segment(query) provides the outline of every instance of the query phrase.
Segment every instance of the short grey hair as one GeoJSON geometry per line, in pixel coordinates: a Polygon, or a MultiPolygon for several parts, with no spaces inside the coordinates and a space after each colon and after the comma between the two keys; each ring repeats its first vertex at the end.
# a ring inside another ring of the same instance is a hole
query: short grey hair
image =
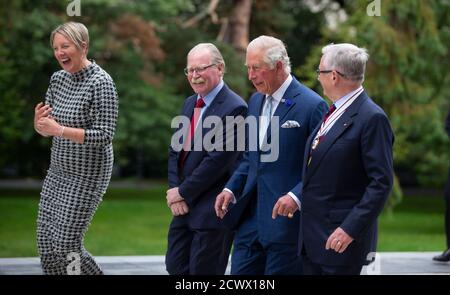
{"type": "Polygon", "coordinates": [[[74,43],[81,52],[83,48],[82,45],[84,42],[86,45],[86,55],[89,47],[89,34],[88,30],[84,24],[77,22],[68,22],[58,26],[57,28],[52,31],[50,38],[50,44],[53,48],[53,43],[55,34],[58,33],[62,35],[74,43]]]}
{"type": "Polygon", "coordinates": [[[336,70],[343,74],[346,78],[350,80],[355,81],[362,83],[364,79],[366,64],[369,58],[369,54],[365,48],[360,48],[352,44],[348,43],[342,43],[340,44],[331,44],[326,46],[322,48],[323,62],[328,69],[332,70],[336,70]]]}
{"type": "Polygon", "coordinates": [[[271,69],[273,69],[278,61],[281,61],[284,67],[285,74],[290,74],[291,70],[290,58],[288,56],[285,44],[280,40],[276,38],[269,36],[262,35],[253,40],[248,44],[247,51],[256,50],[263,50],[264,54],[263,58],[265,63],[268,64],[271,69]]]}
{"type": "Polygon", "coordinates": [[[223,71],[225,74],[225,62],[221,53],[217,47],[214,44],[210,43],[199,43],[190,50],[187,56],[190,57],[188,56],[192,54],[195,52],[207,49],[211,56],[211,63],[216,65],[218,64],[222,64],[223,66],[223,71]]]}

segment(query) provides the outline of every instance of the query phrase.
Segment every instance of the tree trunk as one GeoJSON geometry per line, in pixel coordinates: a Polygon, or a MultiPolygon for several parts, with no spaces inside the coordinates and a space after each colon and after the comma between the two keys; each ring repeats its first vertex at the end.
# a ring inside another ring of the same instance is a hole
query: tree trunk
{"type": "Polygon", "coordinates": [[[229,25],[230,39],[232,45],[240,56],[245,59],[245,54],[247,46],[249,42],[249,27],[251,12],[252,0],[234,0],[233,10],[231,12],[229,25]]]}

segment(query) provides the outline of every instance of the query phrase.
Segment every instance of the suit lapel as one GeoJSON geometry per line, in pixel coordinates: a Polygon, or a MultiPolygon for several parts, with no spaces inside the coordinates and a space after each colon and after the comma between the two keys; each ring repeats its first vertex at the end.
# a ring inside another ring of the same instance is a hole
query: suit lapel
{"type": "MultiPolygon", "coordinates": [[[[190,119],[191,118],[193,114],[193,110],[196,102],[197,95],[192,95],[185,100],[187,100],[182,111],[182,116],[184,116],[190,119]]],[[[177,153],[177,161],[178,161],[181,154],[181,151],[177,153]]],[[[187,134],[186,134],[184,139],[185,141],[186,139],[187,134]]],[[[189,128],[188,131],[186,132],[189,132],[189,128]]],[[[184,147],[184,144],[183,145],[184,147]]]]}
{"type": "Polygon", "coordinates": [[[257,118],[257,130],[256,128],[257,134],[257,146],[259,152],[259,139],[260,133],[259,135],[260,123],[260,118],[262,111],[263,106],[265,101],[265,96],[264,94],[260,94],[253,99],[257,100],[255,102],[255,106],[257,108],[253,111],[256,113],[252,114],[257,118]]]}
{"type": "Polygon", "coordinates": [[[226,96],[226,95],[228,92],[228,88],[224,83],[224,85],[213,100],[211,104],[205,111],[202,117],[202,120],[207,117],[213,114],[214,114],[218,113],[216,111],[225,100],[226,96]]]}
{"type": "MultiPolygon", "coordinates": [[[[293,107],[296,103],[296,97],[300,94],[300,90],[298,86],[299,82],[293,77],[293,79],[283,96],[282,100],[279,103],[277,107],[273,116],[274,117],[278,116],[279,123],[283,121],[284,118],[293,107]]],[[[269,142],[271,135],[271,122],[270,122],[266,132],[266,142],[269,142]]]]}
{"type": "Polygon", "coordinates": [[[189,101],[187,101],[185,106],[183,110],[183,114],[182,115],[187,117],[190,119],[193,113],[193,111],[196,101],[197,95],[194,95],[186,99],[189,101]]]}
{"type": "MultiPolygon", "coordinates": [[[[213,115],[218,113],[217,110],[220,109],[220,105],[225,101],[226,95],[228,92],[228,88],[225,84],[222,88],[218,93],[211,103],[206,109],[203,114],[201,118],[201,121],[197,123],[202,125],[198,126],[200,127],[195,129],[194,138],[194,139],[200,135],[200,130],[202,130],[202,140],[203,142],[203,137],[209,130],[210,129],[203,128],[203,120],[208,117],[208,116],[213,115]]],[[[196,99],[195,99],[190,112],[191,116],[190,119],[192,116],[194,107],[196,99]]],[[[191,151],[195,150],[194,149],[194,141],[191,141],[191,151]]],[[[189,151],[186,156],[186,158],[189,154],[189,151]]]]}
{"type": "MultiPolygon", "coordinates": [[[[362,92],[356,99],[347,109],[328,132],[324,137],[324,138],[319,144],[314,152],[309,165],[306,170],[306,174],[304,177],[304,186],[311,176],[312,176],[324,157],[332,146],[335,141],[353,124],[353,117],[357,115],[360,106],[367,98],[366,92],[362,92]]],[[[309,139],[307,147],[309,148],[312,140],[317,132],[320,125],[319,125],[316,132],[315,131],[314,136],[309,139]]],[[[307,160],[306,161],[304,165],[308,165],[307,160]]]]}
{"type": "Polygon", "coordinates": [[[306,177],[306,171],[310,154],[311,146],[312,142],[320,128],[320,125],[322,124],[318,124],[318,125],[310,135],[306,142],[303,163],[302,173],[303,179],[304,186],[307,180],[306,177]]]}

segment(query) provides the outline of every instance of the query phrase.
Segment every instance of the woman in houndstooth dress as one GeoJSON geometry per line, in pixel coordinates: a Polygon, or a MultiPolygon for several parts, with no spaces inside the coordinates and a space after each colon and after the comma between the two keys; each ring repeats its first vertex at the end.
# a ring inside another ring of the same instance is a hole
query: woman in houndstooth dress
{"type": "Polygon", "coordinates": [[[41,102],[36,106],[34,123],[36,131],[43,136],[53,136],[50,166],[42,188],[37,224],[37,239],[42,268],[45,274],[102,274],[102,270],[83,246],[84,235],[110,181],[113,163],[113,155],[112,142],[118,114],[118,98],[113,80],[104,70],[93,61],[89,61],[86,56],[89,44],[88,32],[84,24],[71,22],[60,26],[52,32],[51,41],[55,57],[63,69],[53,74],[46,96],[45,106],[41,102]]]}

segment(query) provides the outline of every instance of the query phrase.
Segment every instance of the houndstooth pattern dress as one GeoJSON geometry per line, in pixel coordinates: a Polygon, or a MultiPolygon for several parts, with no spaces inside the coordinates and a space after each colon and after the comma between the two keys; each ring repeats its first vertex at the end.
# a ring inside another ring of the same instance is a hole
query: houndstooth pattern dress
{"type": "Polygon", "coordinates": [[[53,74],[46,96],[46,103],[52,106],[52,116],[63,126],[86,129],[84,143],[80,144],[60,137],[53,137],[50,166],[42,188],[37,223],[37,240],[42,269],[45,274],[65,274],[69,273],[78,274],[102,274],[102,270],[83,246],[84,235],[109,183],[113,165],[113,155],[112,142],[118,114],[118,98],[114,83],[110,76],[99,66],[93,62],[88,67],[74,74],[63,71],[59,71],[53,74]]]}

